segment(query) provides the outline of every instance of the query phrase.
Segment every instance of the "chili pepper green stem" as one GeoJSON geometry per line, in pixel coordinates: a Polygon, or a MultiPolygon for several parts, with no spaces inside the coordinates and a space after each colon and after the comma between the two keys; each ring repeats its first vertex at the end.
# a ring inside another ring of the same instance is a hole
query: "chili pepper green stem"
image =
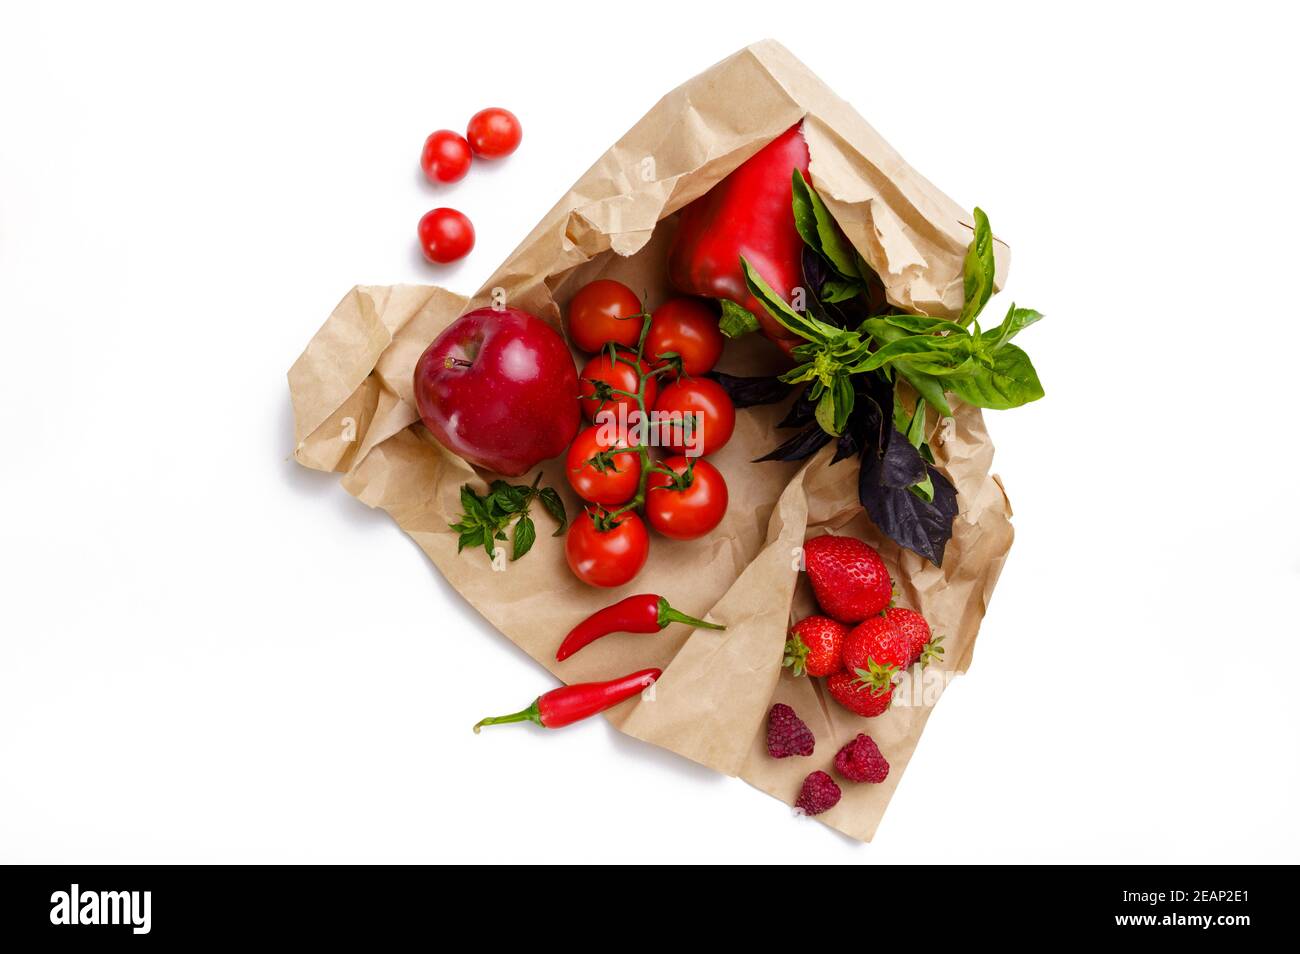
{"type": "Polygon", "coordinates": [[[490,725],[530,721],[542,727],[539,704],[540,696],[527,708],[518,712],[501,716],[485,718],[473,726],[473,730],[477,735],[483,725],[490,725]]]}
{"type": "Polygon", "coordinates": [[[673,608],[664,597],[660,597],[658,604],[658,624],[661,629],[673,623],[682,623],[697,628],[703,628],[717,630],[724,630],[725,626],[708,622],[685,614],[673,608]]]}

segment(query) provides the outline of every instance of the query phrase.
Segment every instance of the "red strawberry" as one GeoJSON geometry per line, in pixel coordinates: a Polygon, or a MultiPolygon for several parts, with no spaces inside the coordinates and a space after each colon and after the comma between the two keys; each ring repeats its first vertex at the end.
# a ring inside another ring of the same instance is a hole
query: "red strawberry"
{"type": "Polygon", "coordinates": [[[826,685],[832,697],[843,706],[859,716],[868,717],[878,716],[889,708],[892,698],[892,686],[882,690],[877,690],[865,682],[855,673],[842,671],[827,678],[826,685]]]}
{"type": "Polygon", "coordinates": [[[835,769],[842,777],[855,782],[881,783],[888,777],[889,765],[881,753],[876,743],[867,735],[859,733],[855,738],[840,749],[835,756],[833,762],[835,769]]]}
{"type": "Polygon", "coordinates": [[[805,815],[816,815],[828,810],[838,803],[842,793],[837,783],[824,771],[813,771],[805,780],[795,804],[805,815]]]}
{"type": "Polygon", "coordinates": [[[894,606],[886,611],[886,616],[910,644],[923,666],[943,654],[944,649],[940,644],[943,640],[942,636],[932,638],[930,627],[924,618],[918,613],[909,609],[894,606]]]}
{"type": "Polygon", "coordinates": [[[791,706],[780,703],[773,705],[769,713],[767,747],[769,755],[774,758],[783,758],[793,755],[807,756],[812,755],[815,747],[815,737],[807,725],[797,715],[791,706]]]}
{"type": "Polygon", "coordinates": [[[804,546],[805,565],[818,602],[825,613],[844,623],[859,622],[884,610],[892,598],[892,582],[887,569],[878,552],[860,540],[851,537],[824,535],[808,540],[804,546]]]}
{"type": "Polygon", "coordinates": [[[854,628],[845,639],[842,652],[842,663],[845,670],[859,675],[875,688],[881,689],[890,684],[894,673],[908,668],[917,658],[919,650],[914,652],[911,642],[887,615],[872,617],[854,628]]]}
{"type": "Polygon", "coordinates": [[[841,648],[849,629],[841,623],[826,616],[810,616],[795,624],[785,645],[785,654],[783,665],[792,668],[793,675],[827,676],[841,669],[841,648]]]}

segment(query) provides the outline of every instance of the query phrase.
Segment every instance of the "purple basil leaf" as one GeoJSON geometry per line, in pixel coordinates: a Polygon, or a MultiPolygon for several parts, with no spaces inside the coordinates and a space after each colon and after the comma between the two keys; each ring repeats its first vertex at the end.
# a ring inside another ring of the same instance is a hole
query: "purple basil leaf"
{"type": "Polygon", "coordinates": [[[956,491],[950,481],[934,467],[926,467],[934,488],[934,502],[926,502],[906,488],[886,487],[880,480],[881,462],[876,459],[864,459],[859,481],[860,500],[877,527],[897,544],[922,556],[937,566],[941,566],[946,545],[952,534],[952,525],[958,511],[956,491]]]}
{"type": "Polygon", "coordinates": [[[926,463],[917,448],[913,447],[904,434],[891,425],[888,432],[880,466],[880,482],[887,487],[897,489],[905,489],[923,481],[926,475],[926,463]]]}
{"type": "Polygon", "coordinates": [[[837,439],[837,449],[830,463],[833,464],[862,452],[858,437],[849,428],[837,439]]]}
{"type": "Polygon", "coordinates": [[[806,459],[831,440],[831,435],[825,432],[819,424],[813,423],[772,451],[753,462],[758,462],[775,460],[786,461],[794,461],[806,459]]]}
{"type": "Polygon", "coordinates": [[[814,420],[816,403],[808,399],[808,390],[806,386],[792,404],[785,418],[777,424],[777,428],[803,427],[814,420]]]}
{"type": "Polygon", "coordinates": [[[818,300],[825,282],[834,276],[830,266],[818,252],[805,244],[802,253],[802,269],[806,291],[811,300],[818,300]]]}
{"type": "Polygon", "coordinates": [[[789,395],[793,386],[779,380],[778,376],[765,376],[747,377],[735,376],[715,371],[706,375],[718,383],[727,393],[736,408],[740,408],[777,403],[789,395]]]}

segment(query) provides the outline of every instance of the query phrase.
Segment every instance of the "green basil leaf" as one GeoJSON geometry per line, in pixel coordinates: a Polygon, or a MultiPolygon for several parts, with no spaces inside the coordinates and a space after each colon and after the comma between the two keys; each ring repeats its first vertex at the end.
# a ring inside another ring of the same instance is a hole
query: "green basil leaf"
{"type": "Polygon", "coordinates": [[[946,319],[922,315],[900,314],[893,314],[867,319],[864,323],[868,332],[875,336],[877,331],[886,332],[886,328],[901,329],[911,334],[932,334],[945,331],[966,334],[966,329],[961,325],[946,319]]]}
{"type": "Polygon", "coordinates": [[[513,531],[513,551],[512,560],[517,560],[528,552],[534,544],[536,537],[536,531],[534,523],[528,515],[524,514],[516,521],[513,531]]]}
{"type": "Polygon", "coordinates": [[[817,369],[814,363],[809,362],[801,364],[779,376],[779,380],[785,383],[792,384],[801,383],[812,379],[817,373],[817,369]]]}
{"type": "Polygon", "coordinates": [[[482,527],[476,527],[460,532],[458,539],[458,554],[467,547],[476,547],[482,545],[484,535],[484,531],[482,527]]]}
{"type": "Polygon", "coordinates": [[[896,370],[917,392],[926,402],[930,406],[935,408],[937,412],[946,417],[951,417],[953,413],[951,408],[946,399],[944,387],[939,379],[910,366],[905,360],[896,365],[896,370]]]}
{"type": "Polygon", "coordinates": [[[836,436],[843,434],[855,405],[855,393],[853,384],[849,375],[845,373],[840,373],[835,376],[830,389],[834,399],[834,423],[836,436]]]}
{"type": "Polygon", "coordinates": [[[831,334],[840,331],[797,312],[774,291],[742,255],[741,263],[748,290],[765,307],[775,320],[794,334],[811,341],[821,343],[826,341],[831,334]]]}
{"type": "Polygon", "coordinates": [[[836,428],[836,418],[835,395],[833,389],[824,389],[817,403],[815,413],[815,419],[823,431],[832,436],[838,436],[839,432],[836,428]]]}
{"type": "Polygon", "coordinates": [[[908,490],[920,499],[928,503],[932,503],[934,499],[934,487],[933,482],[927,472],[926,478],[922,481],[909,487],[908,490]]]}
{"type": "Polygon", "coordinates": [[[901,359],[914,369],[937,378],[944,382],[951,377],[969,372],[978,361],[969,345],[964,348],[947,351],[935,351],[923,353],[901,359]]]}
{"type": "Polygon", "coordinates": [[[519,512],[526,507],[529,491],[526,487],[513,486],[499,480],[492,483],[492,492],[488,500],[489,507],[495,507],[503,515],[511,515],[519,512]]]}
{"type": "Polygon", "coordinates": [[[968,325],[981,311],[993,293],[995,267],[992,232],[987,215],[978,206],[974,211],[975,224],[973,237],[963,263],[964,304],[959,320],[961,325],[968,325]]]}
{"type": "Polygon", "coordinates": [[[820,253],[835,270],[846,279],[859,280],[861,276],[857,268],[856,251],[843,235],[823,199],[807,182],[800,171],[795,169],[792,176],[793,205],[796,225],[804,241],[820,253]]]}
{"type": "Polygon", "coordinates": [[[859,334],[865,334],[869,336],[881,345],[886,344],[904,337],[908,337],[911,333],[901,328],[877,318],[867,318],[856,329],[859,334]]]}
{"type": "Polygon", "coordinates": [[[799,169],[792,170],[792,210],[797,231],[805,244],[820,253],[821,247],[814,210],[807,185],[799,169]]]}
{"type": "Polygon", "coordinates": [[[1001,325],[982,333],[980,337],[982,344],[987,343],[990,350],[996,350],[1009,341],[1025,328],[1041,319],[1044,315],[1032,309],[1018,308],[1013,303],[1001,325]]]}
{"type": "Polygon", "coordinates": [[[1044,391],[1029,357],[1022,349],[1012,344],[1004,344],[993,353],[987,364],[981,361],[974,361],[963,372],[944,379],[945,386],[968,404],[990,409],[1006,409],[1023,405],[1044,396],[1044,391]]]}
{"type": "Polygon", "coordinates": [[[924,442],[926,419],[926,402],[922,396],[917,402],[915,410],[905,432],[908,439],[912,446],[919,449],[924,442]]]}
{"type": "Polygon", "coordinates": [[[746,308],[728,299],[720,299],[721,307],[721,316],[719,322],[719,329],[726,337],[736,338],[758,330],[760,326],[758,319],[746,308]]]}
{"type": "Polygon", "coordinates": [[[932,335],[914,335],[897,339],[881,347],[865,359],[851,366],[849,370],[854,374],[883,368],[900,359],[907,358],[912,365],[930,373],[935,373],[935,369],[954,367],[969,356],[972,350],[971,339],[966,335],[945,337],[932,335]]]}
{"type": "Polygon", "coordinates": [[[910,417],[901,399],[897,390],[894,390],[893,397],[892,413],[891,415],[894,427],[899,430],[905,432],[908,430],[910,417]]]}
{"type": "MultiPolygon", "coordinates": [[[[929,463],[933,463],[933,457],[925,440],[926,412],[926,400],[919,396],[913,415],[907,425],[905,435],[909,443],[920,452],[922,459],[929,463]]],[[[927,473],[924,479],[907,488],[926,503],[933,502],[934,494],[933,482],[927,473]]]]}
{"type": "Polygon", "coordinates": [[[558,523],[558,528],[553,535],[557,537],[564,534],[568,525],[568,518],[562,498],[554,488],[547,487],[542,489],[538,493],[538,498],[552,518],[558,523]]]}
{"type": "Polygon", "coordinates": [[[477,495],[469,485],[465,483],[460,490],[460,501],[464,515],[472,521],[482,525],[488,525],[493,522],[484,500],[477,495]]]}
{"type": "Polygon", "coordinates": [[[832,279],[826,281],[823,285],[819,296],[821,301],[834,304],[852,299],[862,293],[863,287],[860,282],[849,280],[840,280],[832,279]]]}

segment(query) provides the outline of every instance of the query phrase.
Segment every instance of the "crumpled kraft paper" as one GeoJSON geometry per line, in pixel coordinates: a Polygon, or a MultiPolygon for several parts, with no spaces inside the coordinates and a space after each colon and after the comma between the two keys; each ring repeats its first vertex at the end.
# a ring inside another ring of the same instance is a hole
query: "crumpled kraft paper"
{"type": "MultiPolygon", "coordinates": [[[[670,296],[664,261],[679,211],[786,128],[803,118],[814,184],[853,243],[882,278],[894,304],[934,315],[953,315],[961,308],[961,262],[972,234],[970,216],[907,165],[872,128],[779,44],[765,40],[731,56],[668,94],[578,181],[471,300],[434,286],[356,287],[342,300],[289,372],[298,463],[342,474],[344,489],[368,505],[386,510],[478,611],[564,683],[602,679],[654,665],[666,670],[652,693],[609,711],[617,728],[747,782],[792,805],[806,773],[829,768],[834,752],[861,730],[873,736],[893,768],[883,785],[842,783],[845,797],[819,820],[857,839],[870,840],[914,750],[944,674],[965,670],[990,596],[1012,541],[1009,500],[989,470],[993,451],[979,410],[959,405],[954,420],[931,426],[937,462],[958,489],[960,510],[941,570],[890,543],[871,526],[857,500],[857,461],[829,464],[830,447],[804,463],[749,463],[789,434],[775,429],[786,405],[742,410],[731,442],[714,457],[730,488],[730,508],[718,531],[692,542],[653,538],[650,560],[638,578],[621,590],[590,589],[571,576],[549,517],[535,507],[539,536],[532,553],[505,568],[506,586],[480,548],[460,553],[448,524],[459,514],[459,486],[491,479],[437,445],[418,421],[410,378],[424,346],[465,310],[502,298],[562,326],[562,308],[577,289],[596,277],[614,277],[642,293],[649,308],[670,296]],[[788,623],[816,609],[797,559],[804,539],[825,532],[855,534],[880,549],[898,585],[899,603],[922,612],[948,648],[944,659],[915,690],[883,716],[861,720],[832,702],[819,680],[793,678],[780,667],[788,623]],[[691,631],[677,624],[656,636],[611,635],[558,664],[553,651],[573,624],[600,607],[637,591],[663,594],[682,611],[726,624],[726,631],[691,631]],[[817,736],[815,755],[773,761],[765,751],[766,712],[776,700],[792,705],[817,736]]],[[[729,344],[719,369],[736,374],[770,373],[782,367],[777,349],[755,335],[729,344]]],[[[571,516],[580,513],[557,459],[543,464],[544,481],[563,492],[571,516]]],[[[1000,285],[1008,265],[1007,249],[996,244],[1000,285]]]]}

